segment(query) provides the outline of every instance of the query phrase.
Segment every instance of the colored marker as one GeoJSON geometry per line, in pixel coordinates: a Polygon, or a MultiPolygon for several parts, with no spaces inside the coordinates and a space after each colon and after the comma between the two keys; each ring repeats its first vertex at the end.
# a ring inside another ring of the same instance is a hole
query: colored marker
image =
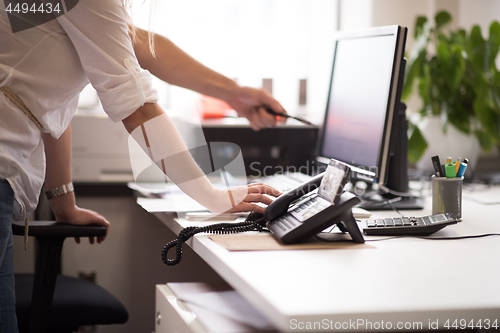
{"type": "Polygon", "coordinates": [[[452,178],[456,177],[456,168],[454,164],[453,163],[449,163],[445,165],[445,173],[447,178],[452,178]]]}
{"type": "Polygon", "coordinates": [[[439,156],[436,155],[436,156],[431,157],[432,163],[437,177],[444,177],[442,170],[441,164],[440,163],[439,156]]]}
{"type": "Polygon", "coordinates": [[[451,157],[448,157],[446,160],[445,165],[451,163],[451,157]]]}
{"type": "Polygon", "coordinates": [[[458,160],[454,162],[456,171],[455,172],[457,175],[458,173],[458,171],[460,167],[460,163],[458,160]]]}
{"type": "Polygon", "coordinates": [[[457,173],[457,177],[461,177],[460,178],[464,176],[465,171],[467,167],[468,162],[469,162],[467,158],[466,157],[462,163],[460,163],[460,167],[457,173]]]}

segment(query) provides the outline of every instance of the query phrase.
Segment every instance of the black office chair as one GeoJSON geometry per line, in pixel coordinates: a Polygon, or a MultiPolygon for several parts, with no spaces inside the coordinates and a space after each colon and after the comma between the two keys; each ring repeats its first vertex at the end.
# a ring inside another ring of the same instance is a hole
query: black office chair
{"type": "MultiPolygon", "coordinates": [[[[102,288],[91,282],[58,274],[62,247],[65,237],[95,237],[104,236],[106,232],[105,227],[96,225],[84,226],[78,226],[52,222],[43,222],[36,221],[30,222],[29,235],[37,238],[38,243],[35,274],[15,274],[16,310],[20,332],[48,332],[67,333],[77,331],[79,326],[94,325],[123,324],[128,320],[128,314],[124,306],[112,295],[102,288]]],[[[24,223],[13,223],[13,231],[14,235],[24,236],[24,223]]]]}

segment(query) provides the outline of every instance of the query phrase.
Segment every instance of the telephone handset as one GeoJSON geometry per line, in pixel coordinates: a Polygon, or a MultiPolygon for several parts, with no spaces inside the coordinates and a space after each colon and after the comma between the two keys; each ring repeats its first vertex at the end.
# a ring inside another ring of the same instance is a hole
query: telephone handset
{"type": "Polygon", "coordinates": [[[316,176],[310,180],[283,194],[272,202],[266,209],[264,214],[251,213],[246,221],[238,223],[222,223],[214,224],[203,227],[187,227],[180,232],[178,238],[171,241],[165,245],[162,251],[162,261],[168,265],[176,265],[182,259],[182,244],[194,235],[201,232],[221,234],[234,233],[248,231],[263,231],[266,226],[275,237],[285,244],[298,242],[320,232],[329,226],[336,224],[343,233],[349,233],[354,241],[358,243],[364,243],[364,239],[352,215],[351,208],[360,202],[359,198],[348,192],[342,193],[344,186],[348,180],[350,173],[350,168],[346,165],[332,159],[326,171],[316,176]],[[167,258],[168,250],[176,246],[176,259],[167,258]]]}
{"type": "Polygon", "coordinates": [[[325,173],[324,171],[323,173],[319,174],[310,180],[289,191],[282,194],[271,203],[266,209],[263,215],[266,221],[271,221],[282,215],[286,213],[291,203],[310,192],[319,188],[321,182],[325,173]]]}

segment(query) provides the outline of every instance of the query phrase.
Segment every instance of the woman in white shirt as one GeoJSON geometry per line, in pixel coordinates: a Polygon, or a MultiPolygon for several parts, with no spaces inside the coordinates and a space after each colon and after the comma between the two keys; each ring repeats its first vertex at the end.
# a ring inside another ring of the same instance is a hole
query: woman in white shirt
{"type": "MultiPolygon", "coordinates": [[[[81,0],[71,10],[49,22],[13,33],[4,3],[0,2],[0,87],[6,87],[17,95],[40,123],[40,129],[5,94],[0,92],[0,251],[0,331],[4,333],[17,332],[13,287],[11,219],[25,219],[35,208],[42,185],[45,180],[45,189],[56,195],[49,202],[58,222],[77,224],[99,224],[109,227],[109,222],[97,213],[76,207],[73,192],[49,191],[55,189],[66,189],[71,182],[70,165],[71,133],[70,122],[76,110],[79,92],[90,82],[97,91],[105,111],[114,122],[122,121],[129,133],[152,122],[161,125],[162,130],[148,133],[151,144],[169,151],[187,151],[171,122],[157,103],[157,94],[151,83],[151,73],[167,82],[224,100],[242,116],[247,117],[255,130],[276,125],[276,118],[265,111],[263,105],[279,112],[286,112],[279,103],[263,90],[244,87],[198,63],[163,36],[154,36],[156,57],[151,54],[147,32],[137,29],[134,44],[129,34],[126,12],[120,0],[81,0]]],[[[213,188],[191,157],[181,153],[179,161],[162,167],[169,177],[182,183],[182,189],[213,211],[263,211],[255,202],[268,204],[272,201],[262,193],[277,195],[273,188],[262,185],[238,188],[230,191],[217,190],[213,188]],[[230,206],[218,204],[225,199],[230,198],[230,206]]],[[[155,163],[164,158],[163,154],[155,163]]]]}

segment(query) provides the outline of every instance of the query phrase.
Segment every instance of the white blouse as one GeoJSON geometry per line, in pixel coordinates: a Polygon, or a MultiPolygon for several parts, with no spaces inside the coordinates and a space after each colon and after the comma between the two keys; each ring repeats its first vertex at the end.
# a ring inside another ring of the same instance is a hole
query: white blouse
{"type": "MultiPolygon", "coordinates": [[[[140,68],[128,33],[125,10],[121,0],[80,0],[76,6],[64,15],[41,25],[17,33],[12,32],[3,0],[0,4],[0,86],[6,86],[19,96],[27,107],[54,138],[59,138],[68,126],[76,111],[79,93],[90,82],[97,91],[104,109],[110,118],[116,122],[123,120],[145,103],[154,103],[159,99],[153,87],[150,73],[140,68]]],[[[0,179],[7,179],[13,188],[16,200],[15,220],[23,219],[35,210],[44,179],[45,171],[45,159],[40,130],[30,121],[28,117],[0,92],[0,179]]]]}

